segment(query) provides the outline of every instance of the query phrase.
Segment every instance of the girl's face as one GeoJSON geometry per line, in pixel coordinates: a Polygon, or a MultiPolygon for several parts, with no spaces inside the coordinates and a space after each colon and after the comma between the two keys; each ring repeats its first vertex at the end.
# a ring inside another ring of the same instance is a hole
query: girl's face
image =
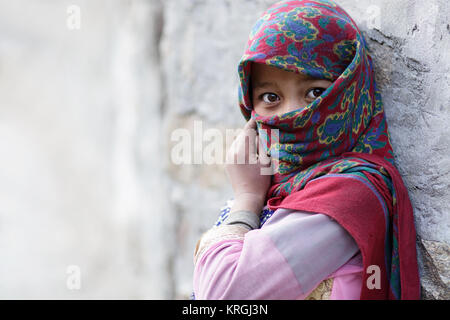
{"type": "Polygon", "coordinates": [[[282,70],[278,68],[258,63],[252,63],[252,70],[251,74],[252,84],[252,101],[253,107],[256,113],[261,116],[268,116],[279,115],[305,107],[321,95],[333,82],[321,79],[317,79],[301,74],[282,70]]]}

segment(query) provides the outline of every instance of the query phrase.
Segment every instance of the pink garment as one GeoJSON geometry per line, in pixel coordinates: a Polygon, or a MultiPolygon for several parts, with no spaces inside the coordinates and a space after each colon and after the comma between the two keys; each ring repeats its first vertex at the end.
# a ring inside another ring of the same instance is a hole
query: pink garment
{"type": "Polygon", "coordinates": [[[332,292],[330,298],[332,300],[359,300],[362,286],[362,277],[363,269],[362,258],[360,252],[358,254],[333,274],[329,277],[334,279],[333,284],[332,292]]]}
{"type": "Polygon", "coordinates": [[[194,270],[194,291],[196,299],[223,299],[244,300],[283,299],[290,300],[306,298],[317,286],[320,282],[328,278],[334,278],[330,299],[359,299],[362,285],[362,263],[358,248],[352,237],[337,223],[325,215],[279,209],[261,228],[247,232],[244,239],[221,240],[212,245],[199,257],[194,270]]]}

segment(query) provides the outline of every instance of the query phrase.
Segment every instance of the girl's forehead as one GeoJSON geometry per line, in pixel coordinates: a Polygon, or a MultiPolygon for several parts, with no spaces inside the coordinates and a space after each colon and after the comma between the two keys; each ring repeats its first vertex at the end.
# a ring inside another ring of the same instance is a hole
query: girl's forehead
{"type": "Polygon", "coordinates": [[[288,71],[277,67],[259,63],[251,62],[251,76],[253,79],[258,78],[294,78],[303,80],[314,79],[305,74],[292,71],[288,71]]]}

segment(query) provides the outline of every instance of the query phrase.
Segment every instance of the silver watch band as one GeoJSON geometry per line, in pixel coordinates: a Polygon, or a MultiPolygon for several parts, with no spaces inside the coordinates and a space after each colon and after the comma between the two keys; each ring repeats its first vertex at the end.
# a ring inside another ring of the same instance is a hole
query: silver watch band
{"type": "Polygon", "coordinates": [[[240,224],[250,230],[257,229],[258,229],[260,225],[259,217],[260,216],[252,212],[243,210],[239,211],[231,212],[228,217],[224,222],[225,225],[233,225],[240,224]]]}

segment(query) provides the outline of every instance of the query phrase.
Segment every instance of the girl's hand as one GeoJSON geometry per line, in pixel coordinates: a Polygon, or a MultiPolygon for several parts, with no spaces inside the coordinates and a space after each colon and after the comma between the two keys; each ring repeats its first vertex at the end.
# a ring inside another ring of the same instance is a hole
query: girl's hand
{"type": "Polygon", "coordinates": [[[259,140],[254,119],[250,119],[244,127],[244,129],[236,138],[227,154],[226,161],[226,171],[231,182],[235,198],[231,211],[235,211],[244,210],[253,212],[259,215],[265,204],[266,195],[271,181],[271,175],[266,174],[262,169],[269,167],[271,163],[270,159],[264,152],[258,153],[259,146],[259,140]]]}

